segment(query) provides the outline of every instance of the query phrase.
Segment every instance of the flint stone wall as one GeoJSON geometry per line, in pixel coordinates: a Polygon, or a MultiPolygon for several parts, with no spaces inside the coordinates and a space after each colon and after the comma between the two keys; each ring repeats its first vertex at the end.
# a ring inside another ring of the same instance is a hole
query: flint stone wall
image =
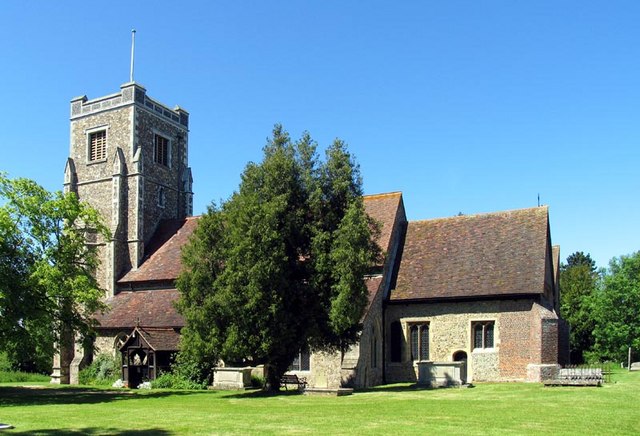
{"type": "MultiPolygon", "coordinates": [[[[409,324],[419,322],[429,322],[429,360],[445,362],[453,360],[454,353],[464,351],[468,356],[467,381],[523,381],[528,379],[527,365],[532,364],[551,363],[558,354],[557,316],[533,299],[512,299],[476,301],[400,304],[389,304],[387,307],[385,331],[389,333],[391,322],[401,321],[403,334],[402,353],[402,362],[390,362],[390,346],[387,347],[386,381],[390,383],[397,382],[416,382],[419,376],[417,362],[411,361],[408,337],[409,324]],[[485,349],[473,349],[472,323],[476,321],[494,321],[494,347],[485,349]]],[[[387,335],[388,344],[392,339],[387,335]]]]}

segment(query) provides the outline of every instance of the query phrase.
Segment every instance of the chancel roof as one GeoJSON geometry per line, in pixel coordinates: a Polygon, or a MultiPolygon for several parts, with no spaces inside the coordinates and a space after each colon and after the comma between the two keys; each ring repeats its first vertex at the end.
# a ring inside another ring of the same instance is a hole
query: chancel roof
{"type": "Polygon", "coordinates": [[[390,301],[460,298],[470,298],[543,293],[547,261],[548,227],[548,207],[538,207],[502,212],[409,222],[395,289],[391,290],[390,301]]]}

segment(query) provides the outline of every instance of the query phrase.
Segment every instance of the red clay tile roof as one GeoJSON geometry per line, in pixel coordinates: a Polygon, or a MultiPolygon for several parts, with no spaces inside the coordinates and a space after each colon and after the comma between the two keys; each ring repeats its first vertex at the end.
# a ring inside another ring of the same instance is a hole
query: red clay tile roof
{"type": "MultiPolygon", "coordinates": [[[[125,289],[128,283],[174,281],[178,276],[182,267],[181,260],[181,248],[187,242],[197,225],[198,217],[190,217],[183,220],[163,220],[152,238],[145,251],[145,259],[137,270],[131,270],[118,281],[120,289],[125,289]]],[[[394,224],[402,199],[400,191],[386,194],[369,195],[363,197],[366,212],[377,221],[381,223],[381,232],[378,242],[383,251],[388,251],[389,245],[394,224]]]]}
{"type": "Polygon", "coordinates": [[[179,291],[172,289],[167,290],[155,290],[128,292],[121,292],[110,298],[106,302],[111,309],[103,314],[97,314],[96,319],[100,324],[98,328],[132,328],[138,325],[149,327],[181,327],[185,324],[184,320],[174,307],[174,302],[179,298],[179,291]]]}
{"type": "Polygon", "coordinates": [[[402,194],[398,192],[371,195],[367,195],[363,197],[365,210],[369,216],[381,224],[380,234],[378,240],[378,244],[384,252],[388,252],[395,221],[398,217],[399,209],[402,204],[402,194]]]}
{"type": "Polygon", "coordinates": [[[544,292],[545,271],[548,236],[548,207],[534,208],[486,214],[455,217],[413,222],[409,222],[396,287],[391,293],[391,301],[449,298],[466,298],[529,294],[539,294],[544,292]]]}
{"type": "Polygon", "coordinates": [[[552,248],[552,261],[554,276],[554,280],[557,280],[557,275],[559,271],[560,261],[560,246],[555,244],[552,248]]]}
{"type": "Polygon", "coordinates": [[[368,303],[366,308],[365,313],[367,313],[376,295],[381,283],[382,283],[383,278],[380,274],[380,276],[367,277],[364,279],[368,292],[368,303]]]}
{"type": "Polygon", "coordinates": [[[151,241],[145,255],[145,259],[138,269],[129,271],[126,275],[119,280],[118,283],[122,288],[127,283],[157,281],[174,281],[178,276],[182,267],[181,258],[181,249],[186,243],[197,226],[197,221],[199,217],[190,217],[183,220],[165,220],[160,224],[151,241]]]}

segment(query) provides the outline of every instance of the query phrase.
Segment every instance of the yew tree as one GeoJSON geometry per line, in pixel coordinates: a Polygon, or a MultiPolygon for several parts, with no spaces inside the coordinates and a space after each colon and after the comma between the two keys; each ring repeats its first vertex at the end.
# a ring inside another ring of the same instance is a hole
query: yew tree
{"type": "Polygon", "coordinates": [[[183,250],[184,270],[176,284],[182,295],[177,306],[187,322],[182,332],[181,360],[193,362],[208,372],[221,360],[228,364],[254,365],[264,364],[267,369],[267,388],[278,389],[280,378],[302,348],[330,351],[345,350],[358,340],[361,320],[367,303],[367,291],[363,278],[381,254],[374,241],[377,227],[365,212],[362,199],[362,182],[358,167],[343,141],[337,140],[327,149],[324,162],[317,155],[317,145],[306,132],[299,141],[293,141],[280,125],[276,125],[264,149],[261,163],[249,163],[242,174],[240,187],[229,199],[218,206],[212,204],[201,218],[192,238],[183,250]]]}

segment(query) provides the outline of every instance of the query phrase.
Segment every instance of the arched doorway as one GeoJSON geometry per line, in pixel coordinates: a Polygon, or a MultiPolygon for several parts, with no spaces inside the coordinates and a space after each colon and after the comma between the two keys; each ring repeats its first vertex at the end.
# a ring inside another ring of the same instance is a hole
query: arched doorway
{"type": "Polygon", "coordinates": [[[462,365],[460,369],[460,379],[463,384],[467,383],[467,360],[468,362],[467,354],[465,351],[459,350],[461,351],[456,351],[453,355],[453,361],[458,362],[462,362],[462,365]]]}

